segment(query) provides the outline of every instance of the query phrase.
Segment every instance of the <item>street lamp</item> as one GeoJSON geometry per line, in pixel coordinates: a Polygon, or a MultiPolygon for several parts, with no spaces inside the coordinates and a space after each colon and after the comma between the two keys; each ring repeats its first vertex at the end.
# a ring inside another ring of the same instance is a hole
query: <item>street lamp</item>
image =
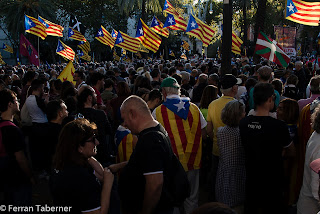
{"type": "Polygon", "coordinates": [[[209,14],[213,14],[212,3],[211,1],[210,7],[209,14]]]}

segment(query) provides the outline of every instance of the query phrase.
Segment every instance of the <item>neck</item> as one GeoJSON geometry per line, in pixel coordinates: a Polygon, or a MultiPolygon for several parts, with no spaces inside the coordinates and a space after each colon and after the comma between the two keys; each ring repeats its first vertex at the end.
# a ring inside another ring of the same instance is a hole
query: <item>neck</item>
{"type": "Polygon", "coordinates": [[[91,103],[86,102],[85,104],[84,102],[84,108],[92,108],[93,107],[91,103]]]}
{"type": "Polygon", "coordinates": [[[52,123],[60,124],[61,126],[62,122],[62,119],[58,118],[50,121],[52,123]]]}
{"type": "Polygon", "coordinates": [[[149,116],[144,118],[141,118],[143,122],[144,121],[149,121],[143,124],[144,123],[139,123],[141,124],[138,130],[139,130],[139,133],[144,130],[148,128],[154,127],[159,124],[158,123],[156,120],[155,121],[151,115],[150,114],[150,119],[149,116]]]}
{"type": "Polygon", "coordinates": [[[256,116],[269,116],[269,109],[265,106],[257,106],[255,112],[256,110],[256,116]]]}
{"type": "Polygon", "coordinates": [[[1,116],[2,120],[6,120],[13,121],[13,117],[14,115],[8,110],[6,111],[1,113],[1,116]]]}

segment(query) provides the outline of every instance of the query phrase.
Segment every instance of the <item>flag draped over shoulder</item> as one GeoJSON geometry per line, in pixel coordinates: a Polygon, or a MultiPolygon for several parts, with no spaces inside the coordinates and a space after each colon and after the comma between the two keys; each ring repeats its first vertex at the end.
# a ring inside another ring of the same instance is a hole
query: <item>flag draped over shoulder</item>
{"type": "Polygon", "coordinates": [[[57,78],[58,80],[59,78],[62,82],[67,81],[69,81],[73,83],[75,86],[75,81],[73,80],[73,76],[75,72],[75,69],[71,60],[64,69],[57,78]]]}
{"type": "Polygon", "coordinates": [[[190,14],[187,28],[186,33],[197,38],[203,42],[203,46],[206,47],[208,46],[210,42],[213,38],[214,34],[214,29],[208,25],[203,22],[199,19],[191,14],[190,14]]]}
{"type": "Polygon", "coordinates": [[[40,21],[35,18],[34,18],[30,16],[25,15],[25,32],[27,32],[35,35],[39,37],[44,40],[47,37],[46,28],[40,21]]]}
{"type": "Polygon", "coordinates": [[[46,30],[45,30],[48,36],[49,35],[54,36],[63,37],[63,33],[62,33],[64,29],[63,27],[57,24],[51,22],[45,19],[40,16],[39,15],[38,19],[46,28],[46,30]]]}
{"type": "Polygon", "coordinates": [[[75,56],[75,52],[68,46],[64,44],[64,43],[59,40],[58,43],[57,50],[56,48],[56,53],[69,60],[73,61],[75,56]]]}
{"type": "Polygon", "coordinates": [[[20,37],[20,45],[19,50],[20,48],[20,54],[24,56],[28,57],[28,58],[30,62],[31,63],[37,66],[39,66],[39,60],[38,53],[31,43],[27,40],[23,34],[21,34],[20,37]]]}
{"type": "Polygon", "coordinates": [[[165,28],[163,28],[164,24],[155,16],[154,16],[150,26],[150,30],[151,29],[155,32],[162,36],[163,36],[167,38],[169,37],[169,30],[165,28]]]}
{"type": "Polygon", "coordinates": [[[87,53],[90,51],[91,51],[90,44],[88,41],[84,42],[85,41],[80,41],[78,45],[79,48],[83,51],[87,53]]]}
{"type": "Polygon", "coordinates": [[[114,46],[115,40],[117,36],[116,35],[114,32],[115,37],[113,38],[111,34],[102,26],[101,26],[96,36],[95,35],[95,39],[96,39],[102,43],[103,44],[110,46],[112,49],[114,46]]]}
{"type": "Polygon", "coordinates": [[[80,41],[82,41],[86,42],[87,41],[85,37],[78,31],[70,27],[69,26],[68,37],[69,38],[80,41]]]}
{"type": "Polygon", "coordinates": [[[289,62],[290,62],[290,57],[284,53],[281,46],[277,44],[277,42],[276,41],[271,39],[262,32],[260,31],[259,35],[258,36],[256,45],[255,49],[255,53],[275,63],[284,67],[287,67],[289,62]]]}
{"type": "Polygon", "coordinates": [[[300,0],[287,0],[286,11],[286,19],[300,24],[313,26],[317,26],[319,25],[320,13],[320,2],[307,2],[300,0]]]}
{"type": "Polygon", "coordinates": [[[115,45],[131,52],[136,53],[139,49],[140,43],[138,39],[136,38],[134,38],[120,31],[117,34],[116,40],[115,41],[115,45]]]}
{"type": "Polygon", "coordinates": [[[13,48],[10,46],[4,43],[3,46],[3,50],[9,52],[9,53],[13,53],[13,48]]]}
{"type": "MultiPolygon", "coordinates": [[[[181,30],[186,31],[187,26],[187,22],[183,17],[172,5],[168,0],[166,0],[164,5],[163,12],[166,13],[171,14],[170,19],[168,19],[168,16],[166,21],[172,22],[171,21],[173,18],[175,23],[176,24],[169,26],[167,25],[168,28],[172,30],[181,30]]],[[[165,25],[166,27],[166,24],[165,25]]]]}
{"type": "Polygon", "coordinates": [[[137,26],[136,38],[140,40],[143,46],[152,51],[155,53],[159,48],[161,44],[162,41],[160,37],[154,32],[143,22],[141,18],[140,19],[137,26]]]}
{"type": "Polygon", "coordinates": [[[240,48],[243,43],[243,42],[235,33],[234,31],[232,34],[232,52],[236,54],[241,55],[241,48],[240,48]]]}

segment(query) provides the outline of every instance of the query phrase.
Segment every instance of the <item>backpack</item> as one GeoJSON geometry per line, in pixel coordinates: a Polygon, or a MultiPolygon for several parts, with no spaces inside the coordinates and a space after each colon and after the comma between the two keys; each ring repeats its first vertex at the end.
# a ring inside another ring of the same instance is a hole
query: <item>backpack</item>
{"type": "Polygon", "coordinates": [[[170,150],[171,157],[169,158],[171,159],[169,163],[168,164],[169,168],[167,173],[164,173],[164,181],[163,192],[161,192],[165,195],[161,197],[165,200],[167,201],[165,202],[172,205],[175,207],[180,207],[183,203],[190,195],[190,184],[185,171],[182,165],[176,155],[173,153],[169,137],[164,135],[161,131],[151,131],[144,134],[147,134],[151,132],[156,132],[161,135],[169,146],[170,150]]]}
{"type": "Polygon", "coordinates": [[[2,133],[1,128],[5,126],[16,126],[15,124],[9,121],[2,121],[4,122],[0,122],[0,158],[6,157],[7,155],[4,145],[2,141],[2,133]]]}

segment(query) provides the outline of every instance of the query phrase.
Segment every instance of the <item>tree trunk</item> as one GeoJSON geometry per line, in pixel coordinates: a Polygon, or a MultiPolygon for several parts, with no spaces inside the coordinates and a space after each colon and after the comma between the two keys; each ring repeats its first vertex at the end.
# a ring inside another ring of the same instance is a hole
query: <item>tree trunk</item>
{"type": "Polygon", "coordinates": [[[222,55],[221,74],[223,75],[227,74],[231,74],[231,56],[232,36],[232,0],[224,0],[223,11],[223,28],[222,47],[222,55]]]}
{"type": "Polygon", "coordinates": [[[247,1],[246,3],[247,0],[243,0],[243,34],[244,32],[243,37],[243,48],[246,49],[247,47],[247,29],[248,31],[247,22],[247,13],[246,15],[247,9],[247,4],[246,6],[247,1]]]}
{"type": "MultiPolygon", "coordinates": [[[[259,32],[260,31],[264,31],[264,25],[266,13],[266,6],[267,0],[258,0],[258,5],[256,21],[254,36],[254,39],[255,43],[256,43],[259,32]]],[[[258,55],[254,54],[254,62],[258,64],[261,57],[258,55]]]]}
{"type": "Polygon", "coordinates": [[[146,2],[145,1],[147,0],[142,0],[141,18],[145,23],[146,21],[146,14],[147,16],[146,11],[146,2]]]}

